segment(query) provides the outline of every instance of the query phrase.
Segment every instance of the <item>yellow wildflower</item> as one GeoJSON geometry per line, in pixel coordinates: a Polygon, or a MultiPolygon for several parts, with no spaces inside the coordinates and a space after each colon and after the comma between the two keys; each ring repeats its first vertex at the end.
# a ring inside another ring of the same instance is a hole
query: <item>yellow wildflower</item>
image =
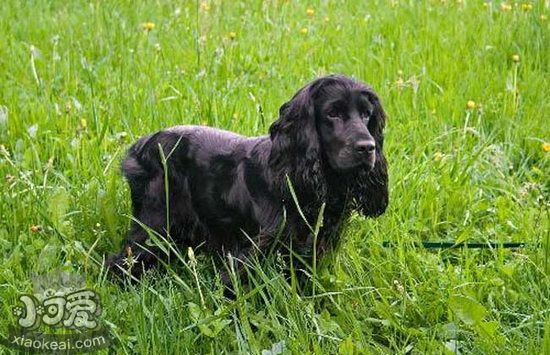
{"type": "Polygon", "coordinates": [[[540,20],[544,22],[545,21],[547,20],[547,16],[543,14],[540,15],[540,20]]]}
{"type": "Polygon", "coordinates": [[[313,8],[309,7],[311,8],[307,8],[306,13],[307,15],[311,17],[313,16],[315,12],[313,8]]]}
{"type": "Polygon", "coordinates": [[[206,12],[208,12],[211,8],[209,4],[205,1],[202,1],[200,5],[200,9],[206,12]]]}
{"type": "Polygon", "coordinates": [[[477,105],[476,105],[475,101],[469,100],[467,103],[467,108],[470,109],[475,109],[477,105]]]}
{"type": "Polygon", "coordinates": [[[38,232],[40,232],[42,230],[42,226],[40,225],[31,225],[30,228],[31,231],[35,233],[38,232]]]}
{"type": "Polygon", "coordinates": [[[233,39],[235,39],[237,35],[236,32],[229,32],[228,34],[228,38],[233,39]]]}
{"type": "Polygon", "coordinates": [[[303,27],[300,31],[301,34],[306,35],[308,33],[308,29],[304,27],[304,29],[303,27]]]}
{"type": "Polygon", "coordinates": [[[550,152],[550,143],[548,142],[546,142],[541,145],[543,151],[546,152],[550,152]]]}
{"type": "Polygon", "coordinates": [[[532,4],[528,3],[523,3],[521,6],[524,11],[527,11],[532,10],[533,7],[532,4]]]}
{"type": "Polygon", "coordinates": [[[82,129],[86,129],[87,127],[87,120],[85,118],[81,118],[80,121],[80,128],[82,129]]]}
{"type": "Polygon", "coordinates": [[[501,2],[501,10],[504,11],[511,11],[512,9],[512,5],[503,2],[502,4],[501,2]]]}
{"type": "Polygon", "coordinates": [[[520,56],[516,54],[514,55],[512,55],[512,61],[518,63],[520,60],[520,56]]]}
{"type": "Polygon", "coordinates": [[[148,32],[154,29],[155,28],[155,24],[152,22],[146,22],[144,23],[143,23],[142,27],[144,30],[148,32]]]}

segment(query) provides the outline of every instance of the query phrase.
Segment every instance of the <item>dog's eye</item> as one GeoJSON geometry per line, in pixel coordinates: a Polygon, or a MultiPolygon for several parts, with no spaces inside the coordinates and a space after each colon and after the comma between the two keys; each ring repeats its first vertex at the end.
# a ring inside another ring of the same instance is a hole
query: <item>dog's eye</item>
{"type": "Polygon", "coordinates": [[[331,110],[327,112],[326,115],[329,120],[337,120],[342,118],[342,117],[341,113],[336,110],[331,110]]]}
{"type": "Polygon", "coordinates": [[[361,116],[362,120],[366,123],[368,123],[370,119],[370,114],[368,113],[363,113],[361,116]]]}

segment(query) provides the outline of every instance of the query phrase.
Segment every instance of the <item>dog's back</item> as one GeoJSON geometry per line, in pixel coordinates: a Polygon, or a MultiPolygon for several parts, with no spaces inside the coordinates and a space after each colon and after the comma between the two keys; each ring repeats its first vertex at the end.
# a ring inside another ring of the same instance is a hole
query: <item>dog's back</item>
{"type": "Polygon", "coordinates": [[[137,216],[141,210],[142,200],[150,183],[157,177],[163,174],[162,158],[160,151],[161,147],[171,174],[179,174],[184,173],[189,162],[196,164],[202,162],[206,164],[214,157],[233,156],[240,150],[242,156],[247,155],[247,146],[246,142],[254,140],[232,132],[203,126],[179,125],[143,137],[130,147],[125,158],[122,163],[122,171],[130,186],[134,213],[137,216]]]}

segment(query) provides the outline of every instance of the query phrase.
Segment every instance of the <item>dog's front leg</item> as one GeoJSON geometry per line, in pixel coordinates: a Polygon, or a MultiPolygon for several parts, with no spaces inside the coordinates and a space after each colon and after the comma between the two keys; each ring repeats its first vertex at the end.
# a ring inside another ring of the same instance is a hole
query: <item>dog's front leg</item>
{"type": "MultiPolygon", "coordinates": [[[[122,280],[127,278],[134,282],[141,277],[144,272],[154,267],[158,264],[159,258],[163,258],[163,251],[157,246],[152,243],[148,242],[150,238],[149,234],[144,227],[136,222],[133,222],[132,227],[128,235],[127,240],[121,252],[108,258],[106,265],[111,272],[117,277],[122,280]]],[[[155,228],[154,226],[149,226],[151,233],[159,233],[159,235],[164,235],[162,227],[155,228]]]]}

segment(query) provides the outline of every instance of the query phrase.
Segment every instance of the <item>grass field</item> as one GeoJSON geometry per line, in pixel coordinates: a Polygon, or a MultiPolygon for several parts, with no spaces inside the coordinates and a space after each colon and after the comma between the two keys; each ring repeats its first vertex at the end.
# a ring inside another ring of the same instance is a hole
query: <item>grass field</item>
{"type": "Polygon", "coordinates": [[[102,316],[115,340],[114,352],[151,354],[208,353],[409,353],[550,354],[550,178],[550,36],[550,3],[456,0],[388,1],[163,1],[6,1],[0,2],[0,217],[0,337],[17,321],[11,312],[21,293],[32,292],[31,276],[60,268],[86,276],[87,285],[101,296],[102,316]],[[210,258],[198,254],[193,261],[186,254],[165,273],[154,274],[138,286],[123,289],[106,279],[98,263],[104,254],[119,250],[130,222],[129,191],[118,167],[126,149],[139,136],[174,124],[204,124],[252,135],[265,134],[280,105],[309,80],[328,73],[352,75],[371,84],[381,97],[389,117],[385,149],[390,165],[390,208],[376,221],[354,216],[346,229],[343,250],[323,263],[314,278],[316,293],[299,291],[285,280],[276,261],[256,266],[250,287],[240,287],[237,301],[226,300],[210,258]],[[426,240],[465,242],[527,242],[529,247],[518,250],[426,250],[413,245],[426,240]],[[383,248],[383,240],[394,242],[394,248],[383,248]]]}

